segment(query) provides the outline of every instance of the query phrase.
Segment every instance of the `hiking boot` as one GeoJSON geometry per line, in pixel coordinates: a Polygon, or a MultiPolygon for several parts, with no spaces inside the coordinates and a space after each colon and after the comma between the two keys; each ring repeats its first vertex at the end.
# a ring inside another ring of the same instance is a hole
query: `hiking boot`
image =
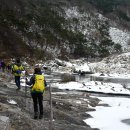
{"type": "Polygon", "coordinates": [[[39,115],[39,119],[42,119],[43,117],[43,115],[39,115]]]}
{"type": "Polygon", "coordinates": [[[22,88],[19,87],[15,90],[20,90],[22,88]]]}
{"type": "Polygon", "coordinates": [[[36,112],[34,115],[34,119],[37,119],[38,118],[38,114],[36,112]]]}

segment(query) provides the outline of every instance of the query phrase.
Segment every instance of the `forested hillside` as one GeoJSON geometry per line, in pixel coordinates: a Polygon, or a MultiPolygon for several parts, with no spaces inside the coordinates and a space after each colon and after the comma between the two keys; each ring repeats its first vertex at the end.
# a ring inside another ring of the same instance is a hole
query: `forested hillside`
{"type": "Polygon", "coordinates": [[[0,52],[1,50],[0,57],[29,56],[39,58],[56,58],[54,57],[62,58],[71,57],[69,58],[86,57],[105,57],[113,53],[119,53],[123,50],[120,43],[113,41],[112,37],[110,33],[110,28],[115,27],[118,29],[130,31],[130,2],[127,0],[79,0],[54,0],[56,1],[50,0],[0,0],[0,52]]]}

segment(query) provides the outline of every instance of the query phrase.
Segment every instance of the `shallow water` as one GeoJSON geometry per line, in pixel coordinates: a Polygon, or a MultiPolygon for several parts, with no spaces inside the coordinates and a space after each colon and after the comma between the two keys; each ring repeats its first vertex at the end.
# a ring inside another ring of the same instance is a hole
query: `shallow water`
{"type": "Polygon", "coordinates": [[[110,77],[98,77],[90,76],[90,80],[93,81],[100,81],[114,83],[118,83],[123,85],[124,86],[128,86],[126,85],[130,84],[130,79],[128,78],[118,78],[114,77],[116,78],[110,77]]]}
{"type": "MultiPolygon", "coordinates": [[[[118,83],[123,85],[127,85],[130,84],[130,79],[124,78],[120,78],[106,77],[95,77],[90,74],[81,75],[77,74],[72,75],[75,76],[76,81],[84,83],[83,82],[85,83],[91,81],[100,81],[114,83],[118,83]]],[[[56,72],[52,73],[51,75],[45,75],[47,81],[50,82],[59,82],[61,79],[61,75],[63,74],[59,73],[54,73],[56,72]]]]}

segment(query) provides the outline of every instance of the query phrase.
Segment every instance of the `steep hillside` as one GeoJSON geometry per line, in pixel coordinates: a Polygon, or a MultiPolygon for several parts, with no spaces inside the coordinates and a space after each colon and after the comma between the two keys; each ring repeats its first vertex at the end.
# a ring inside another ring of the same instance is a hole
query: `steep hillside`
{"type": "Polygon", "coordinates": [[[124,0],[115,0],[108,2],[105,0],[96,0],[69,0],[54,0],[56,1],[48,0],[0,0],[0,50],[1,52],[0,57],[9,56],[33,56],[37,58],[52,58],[59,57],[57,58],[76,57],[93,57],[97,56],[102,57],[108,56],[110,54],[119,52],[124,51],[128,51],[129,33],[129,24],[130,20],[129,10],[129,1],[121,2],[124,0]],[[126,7],[127,11],[122,9],[126,7]],[[122,41],[125,37],[125,42],[122,41]],[[117,32],[121,32],[119,35],[117,32]],[[118,35],[112,35],[117,33],[118,35]],[[108,5],[108,8],[105,7],[108,5]],[[124,5],[128,4],[127,6],[124,5]]]}
{"type": "Polygon", "coordinates": [[[130,30],[130,1],[128,0],[88,0],[89,2],[90,3],[99,10],[100,14],[101,13],[112,20],[112,22],[114,22],[119,26],[124,28],[130,30]]]}

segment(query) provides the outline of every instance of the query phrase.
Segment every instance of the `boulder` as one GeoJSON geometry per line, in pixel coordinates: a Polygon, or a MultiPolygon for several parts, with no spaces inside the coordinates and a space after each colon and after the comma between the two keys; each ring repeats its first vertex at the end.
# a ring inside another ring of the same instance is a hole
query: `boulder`
{"type": "Polygon", "coordinates": [[[9,118],[5,116],[0,116],[0,130],[10,130],[10,125],[9,118]]]}

